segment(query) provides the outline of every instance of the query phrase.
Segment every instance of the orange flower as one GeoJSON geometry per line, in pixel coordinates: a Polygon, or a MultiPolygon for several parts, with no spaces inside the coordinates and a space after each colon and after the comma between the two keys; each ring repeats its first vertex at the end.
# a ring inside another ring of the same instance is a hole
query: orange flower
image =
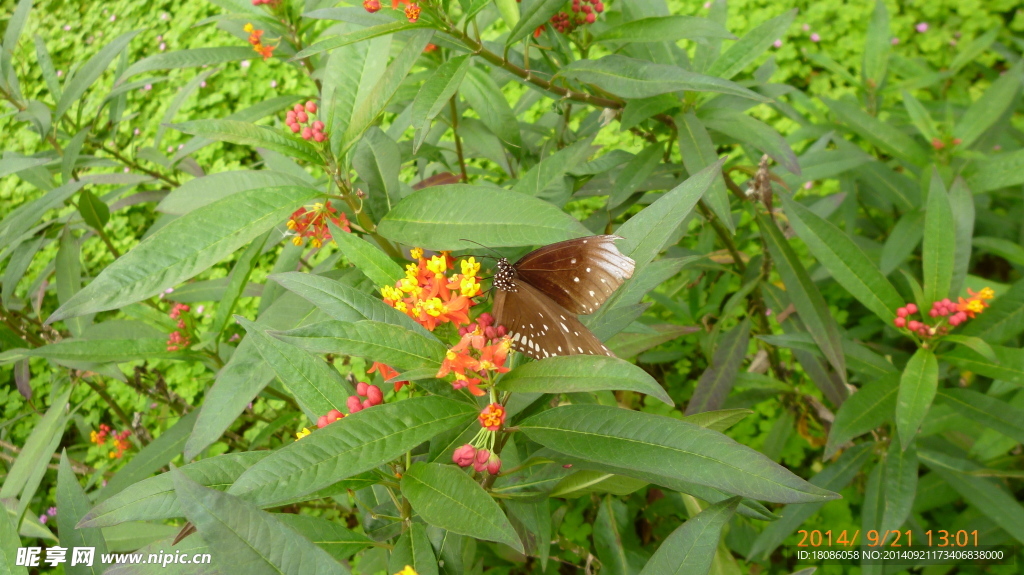
{"type": "Polygon", "coordinates": [[[481,266],[472,257],[462,262],[462,273],[447,277],[445,273],[454,267],[454,259],[445,251],[428,259],[423,257],[423,250],[418,248],[412,251],[412,255],[417,261],[406,266],[406,277],[391,286],[384,286],[381,291],[385,303],[404,313],[431,331],[441,324],[450,322],[457,326],[468,325],[470,321],[468,311],[476,303],[471,299],[482,294],[478,275],[481,266]]]}
{"type": "Polygon", "coordinates": [[[506,414],[505,408],[500,403],[490,403],[480,414],[478,418],[482,427],[490,431],[496,431],[500,430],[505,420],[506,414]]]}
{"type": "Polygon", "coordinates": [[[296,236],[292,240],[295,245],[299,246],[303,245],[303,238],[311,238],[311,245],[315,248],[321,247],[324,241],[332,239],[327,223],[328,219],[345,232],[351,233],[350,225],[345,214],[337,211],[327,200],[324,204],[316,203],[311,206],[303,207],[293,213],[287,224],[288,228],[296,232],[296,236]]]}
{"type": "Polygon", "coordinates": [[[262,43],[263,30],[255,29],[251,23],[247,23],[243,29],[249,33],[248,42],[252,45],[254,50],[266,60],[270,58],[274,49],[276,49],[276,45],[266,45],[262,43]]]}
{"type": "Polygon", "coordinates": [[[510,370],[504,364],[507,358],[511,343],[507,335],[502,335],[496,339],[488,339],[484,334],[485,328],[479,323],[475,329],[464,328],[459,342],[448,351],[435,378],[442,378],[454,372],[455,379],[452,383],[454,389],[468,388],[475,396],[485,395],[478,387],[482,377],[487,377],[489,382],[494,373],[504,373],[510,370]]]}
{"type": "Polygon", "coordinates": [[[410,23],[416,23],[418,20],[421,12],[421,8],[416,4],[409,4],[405,9],[405,14],[407,18],[410,23]]]}
{"type": "MultiPolygon", "coordinates": [[[[385,364],[377,362],[373,362],[372,367],[367,372],[367,374],[379,372],[384,380],[387,381],[401,374],[396,370],[385,364]]],[[[409,381],[396,381],[394,384],[394,389],[396,393],[405,385],[409,384],[409,381]]]]}

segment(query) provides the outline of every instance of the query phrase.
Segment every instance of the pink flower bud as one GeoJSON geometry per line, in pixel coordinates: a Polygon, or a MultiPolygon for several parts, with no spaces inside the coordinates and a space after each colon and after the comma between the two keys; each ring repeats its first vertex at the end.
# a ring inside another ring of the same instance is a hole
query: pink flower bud
{"type": "Polygon", "coordinates": [[[604,9],[604,4],[601,2],[595,2],[594,5],[594,10],[598,13],[603,13],[604,9]]]}
{"type": "Polygon", "coordinates": [[[347,406],[350,413],[355,413],[359,411],[363,408],[359,399],[357,396],[349,396],[347,400],[347,406]]]}
{"type": "Polygon", "coordinates": [[[314,101],[310,100],[305,105],[305,110],[310,113],[316,113],[317,109],[317,105],[314,101]]]}
{"type": "Polygon", "coordinates": [[[294,133],[298,133],[299,132],[301,128],[298,123],[292,123],[288,124],[289,129],[294,133]]]}
{"type": "Polygon", "coordinates": [[[296,120],[300,123],[306,123],[308,120],[308,116],[306,112],[304,111],[298,111],[295,116],[296,120]]]}
{"type": "Polygon", "coordinates": [[[479,463],[485,464],[488,460],[490,458],[490,454],[489,450],[485,449],[479,449],[476,454],[476,461],[479,463]]]}
{"type": "Polygon", "coordinates": [[[329,423],[326,416],[320,416],[317,422],[317,426],[318,428],[322,428],[328,425],[329,423]]]}
{"type": "Polygon", "coordinates": [[[907,322],[905,318],[901,317],[898,317],[894,319],[894,323],[897,327],[901,328],[905,327],[907,322]]]}
{"type": "Polygon", "coordinates": [[[903,318],[905,318],[909,313],[908,309],[905,307],[901,307],[899,308],[898,308],[896,313],[898,317],[903,318]]]}
{"type": "Polygon", "coordinates": [[[289,110],[286,115],[286,122],[287,124],[291,124],[295,122],[296,120],[296,114],[293,110],[289,110]]]}
{"type": "Polygon", "coordinates": [[[322,142],[326,140],[326,135],[324,132],[320,131],[315,131],[313,135],[313,139],[318,143],[322,142]]]}
{"type": "Polygon", "coordinates": [[[356,387],[356,391],[358,395],[365,397],[367,394],[368,383],[364,382],[358,382],[356,387]]]}
{"type": "MultiPolygon", "coordinates": [[[[586,13],[586,22],[589,24],[593,24],[596,20],[596,14],[592,13],[588,13],[587,15],[586,13]]],[[[587,8],[589,7],[585,7],[583,8],[587,8]]]]}
{"type": "Polygon", "coordinates": [[[362,408],[364,409],[369,408],[374,406],[375,404],[370,401],[372,400],[367,399],[362,401],[362,408]]]}
{"type": "Polygon", "coordinates": [[[328,423],[332,423],[337,420],[342,418],[345,416],[341,412],[336,409],[332,409],[325,416],[328,423]]]}
{"type": "Polygon", "coordinates": [[[296,114],[299,112],[304,111],[304,108],[302,104],[295,104],[293,108],[293,110],[296,114]]]}
{"type": "Polygon", "coordinates": [[[487,470],[490,475],[496,475],[499,473],[501,466],[501,460],[496,455],[492,455],[487,464],[487,470]]]}
{"type": "Polygon", "coordinates": [[[454,463],[461,467],[466,467],[474,463],[477,449],[470,444],[465,444],[456,449],[453,453],[452,459],[454,463]]]}
{"type": "Polygon", "coordinates": [[[381,389],[375,385],[371,385],[367,388],[366,393],[368,400],[374,405],[380,405],[383,401],[383,395],[381,389]]]}
{"type": "Polygon", "coordinates": [[[930,311],[929,313],[930,317],[935,318],[939,316],[940,314],[937,306],[934,306],[930,311]]]}
{"type": "Polygon", "coordinates": [[[308,127],[302,129],[302,131],[301,135],[304,140],[308,140],[312,138],[312,130],[308,127]]]}
{"type": "Polygon", "coordinates": [[[325,127],[324,123],[318,120],[313,122],[312,127],[314,131],[323,131],[325,127]]]}
{"type": "Polygon", "coordinates": [[[919,330],[922,325],[921,322],[919,322],[915,320],[911,320],[908,324],[909,329],[913,331],[915,331],[919,330]]]}
{"type": "Polygon", "coordinates": [[[915,303],[911,303],[907,304],[906,308],[910,314],[914,314],[918,312],[918,308],[915,303]]]}
{"type": "Polygon", "coordinates": [[[490,313],[484,312],[478,317],[477,321],[480,325],[487,326],[493,325],[494,321],[494,317],[490,313]]]}

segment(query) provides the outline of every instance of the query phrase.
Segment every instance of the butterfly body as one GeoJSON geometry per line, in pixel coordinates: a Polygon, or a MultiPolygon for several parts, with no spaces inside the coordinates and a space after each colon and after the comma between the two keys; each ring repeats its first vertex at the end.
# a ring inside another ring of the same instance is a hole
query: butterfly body
{"type": "Polygon", "coordinates": [[[536,359],[565,355],[585,354],[614,356],[577,318],[575,314],[589,314],[596,311],[634,271],[634,261],[619,252],[614,243],[618,236],[604,235],[576,239],[549,245],[529,253],[513,265],[504,258],[499,259],[492,283],[496,290],[493,309],[497,323],[508,328],[513,348],[536,359]]]}

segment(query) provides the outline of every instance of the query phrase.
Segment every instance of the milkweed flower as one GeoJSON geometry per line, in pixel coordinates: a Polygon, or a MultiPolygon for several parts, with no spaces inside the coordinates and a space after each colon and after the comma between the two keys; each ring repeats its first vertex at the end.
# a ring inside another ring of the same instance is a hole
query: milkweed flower
{"type": "Polygon", "coordinates": [[[924,338],[946,335],[951,327],[956,327],[984,312],[988,305],[988,301],[994,298],[994,291],[988,286],[977,292],[968,289],[969,298],[959,297],[957,303],[947,298],[932,303],[927,315],[934,320],[939,320],[932,325],[911,318],[920,311],[916,304],[910,303],[896,310],[897,317],[892,321],[897,328],[905,328],[924,338]]]}
{"type": "MultiPolygon", "coordinates": [[[[377,362],[373,362],[371,368],[367,370],[367,374],[374,373],[380,373],[381,377],[386,381],[390,380],[401,374],[398,371],[385,364],[377,362]]],[[[404,386],[410,383],[409,381],[394,381],[394,391],[397,392],[404,386]]]]}
{"type": "Polygon", "coordinates": [[[253,46],[254,51],[261,55],[265,61],[272,56],[273,50],[277,47],[276,43],[272,45],[262,43],[262,37],[265,31],[255,28],[251,23],[247,23],[242,29],[249,34],[248,42],[253,46]]]}
{"type": "Polygon", "coordinates": [[[453,389],[468,388],[473,395],[482,396],[485,392],[478,387],[483,378],[493,379],[493,374],[506,372],[510,369],[504,366],[511,347],[511,341],[505,332],[498,335],[499,330],[494,331],[495,339],[490,339],[485,335],[486,327],[478,323],[477,327],[470,331],[463,332],[460,341],[447,351],[436,377],[443,378],[450,374],[454,374],[453,389]]]}
{"type": "Polygon", "coordinates": [[[303,428],[303,429],[296,433],[296,441],[297,441],[311,434],[311,431],[307,428],[303,428]]]}
{"type": "Polygon", "coordinates": [[[492,403],[483,410],[478,417],[478,419],[482,427],[490,431],[496,431],[500,430],[505,420],[506,414],[505,409],[500,403],[492,403]]]}
{"type": "Polygon", "coordinates": [[[294,211],[286,226],[296,234],[292,241],[295,246],[302,246],[305,238],[310,238],[310,245],[315,248],[320,248],[326,240],[333,239],[326,222],[330,221],[345,232],[350,233],[351,229],[347,217],[332,206],[329,200],[322,203],[316,203],[310,206],[306,206],[294,211]]]}
{"type": "Polygon", "coordinates": [[[480,264],[472,257],[462,262],[461,273],[447,276],[447,271],[454,269],[454,259],[445,251],[428,259],[423,257],[423,249],[416,248],[411,253],[416,262],[406,265],[406,276],[393,286],[383,286],[381,292],[385,303],[404,313],[432,332],[438,325],[450,322],[457,326],[469,325],[469,308],[477,304],[473,299],[481,294],[479,279],[480,264]]]}
{"type": "Polygon", "coordinates": [[[410,565],[406,565],[402,570],[393,575],[419,575],[410,565]]]}

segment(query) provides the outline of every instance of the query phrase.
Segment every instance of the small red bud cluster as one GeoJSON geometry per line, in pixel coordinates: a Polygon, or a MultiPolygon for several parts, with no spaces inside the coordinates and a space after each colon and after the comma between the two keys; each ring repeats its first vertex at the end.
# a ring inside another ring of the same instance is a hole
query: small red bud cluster
{"type": "MultiPolygon", "coordinates": [[[[131,430],[127,429],[112,435],[112,443],[114,448],[109,454],[109,458],[121,458],[124,452],[129,449],[131,445],[127,438],[132,434],[131,430]]],[[[90,441],[95,444],[100,445],[105,444],[112,430],[107,424],[99,424],[99,431],[91,431],[90,441]]]]}
{"type": "MultiPolygon", "coordinates": [[[[604,12],[605,6],[602,0],[572,0],[571,12],[561,11],[551,17],[550,22],[553,28],[557,31],[564,34],[570,33],[578,27],[596,22],[597,15],[604,12]]],[[[539,37],[543,30],[543,25],[534,30],[534,38],[539,37]]]]}
{"type": "Polygon", "coordinates": [[[296,104],[293,109],[288,111],[286,115],[286,124],[292,133],[301,133],[301,137],[305,140],[312,139],[319,143],[325,141],[326,137],[324,130],[325,126],[323,122],[318,120],[309,123],[311,115],[316,113],[317,109],[316,103],[311,100],[304,105],[300,104],[296,104]]]}
{"type": "Polygon", "coordinates": [[[470,444],[466,444],[456,449],[453,453],[453,462],[462,467],[467,467],[472,465],[475,471],[480,472],[486,471],[492,475],[497,475],[501,467],[501,461],[499,457],[485,448],[477,448],[470,444]]]}
{"type": "MultiPolygon", "coordinates": [[[[507,333],[505,326],[494,326],[495,319],[490,313],[484,312],[477,319],[477,323],[482,330],[486,340],[496,340],[504,337],[507,333]]],[[[466,326],[459,328],[458,333],[460,337],[469,334],[474,333],[478,326],[471,324],[466,326]]]]}
{"type": "Polygon", "coordinates": [[[960,325],[968,320],[968,314],[964,311],[960,311],[957,304],[947,298],[943,300],[935,302],[929,312],[930,317],[934,318],[950,316],[948,320],[949,324],[954,327],[960,325]]]}
{"type": "Polygon", "coordinates": [[[191,343],[192,320],[189,314],[191,310],[190,306],[186,304],[175,303],[168,315],[171,319],[176,320],[177,329],[170,334],[167,343],[166,351],[180,351],[186,349],[191,343]]]}
{"type": "Polygon", "coordinates": [[[364,382],[358,382],[356,388],[357,396],[349,396],[347,400],[347,405],[350,413],[355,413],[363,409],[382,404],[383,402],[383,394],[380,388],[375,385],[369,385],[364,382]],[[358,396],[365,397],[366,399],[360,400],[358,396]]]}
{"type": "Polygon", "coordinates": [[[964,323],[978,314],[983,313],[988,306],[987,301],[994,297],[994,291],[987,287],[978,292],[968,289],[969,298],[960,297],[956,303],[947,298],[933,303],[928,313],[931,318],[939,321],[934,326],[909,318],[913,315],[918,313],[919,309],[915,304],[911,303],[897,309],[894,325],[899,328],[906,328],[924,338],[946,335],[951,327],[956,327],[964,323]]]}
{"type": "Polygon", "coordinates": [[[345,415],[336,409],[332,409],[325,416],[320,416],[317,422],[317,428],[323,428],[332,423],[345,417],[345,415]]]}
{"type": "Polygon", "coordinates": [[[252,0],[252,5],[254,6],[267,5],[273,7],[275,7],[280,4],[280,0],[252,0]]]}
{"type": "Polygon", "coordinates": [[[381,9],[381,5],[379,0],[363,0],[363,6],[366,11],[371,13],[375,13],[381,9]]]}

